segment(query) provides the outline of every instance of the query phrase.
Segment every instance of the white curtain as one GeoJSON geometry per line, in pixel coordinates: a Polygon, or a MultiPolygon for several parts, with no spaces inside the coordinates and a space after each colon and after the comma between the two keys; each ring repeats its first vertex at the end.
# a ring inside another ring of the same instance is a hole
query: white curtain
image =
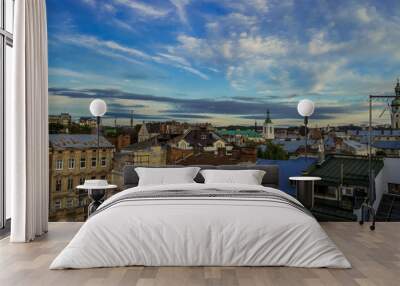
{"type": "Polygon", "coordinates": [[[45,0],[17,0],[15,4],[15,23],[14,54],[15,64],[13,74],[13,93],[11,98],[6,98],[8,109],[6,113],[6,165],[8,169],[6,176],[6,187],[11,188],[11,231],[10,242],[26,242],[30,241],[46,232],[48,228],[48,111],[48,72],[47,49],[47,29],[45,0]]]}

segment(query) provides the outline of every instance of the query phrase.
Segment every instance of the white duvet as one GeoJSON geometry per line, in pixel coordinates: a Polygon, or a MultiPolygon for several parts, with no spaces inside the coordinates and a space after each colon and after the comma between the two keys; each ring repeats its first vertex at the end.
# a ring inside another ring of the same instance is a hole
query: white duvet
{"type": "MultiPolygon", "coordinates": [[[[229,198],[188,198],[181,200],[174,198],[153,199],[137,201],[125,201],[111,206],[88,219],[68,245],[51,264],[50,269],[108,267],[135,265],[156,266],[280,266],[350,268],[350,264],[314,218],[291,206],[274,202],[254,199],[235,199],[229,198]]],[[[229,184],[184,184],[176,185],[137,187],[126,190],[115,195],[104,202],[100,208],[108,205],[122,196],[132,192],[174,190],[201,190],[213,188],[221,190],[263,190],[282,195],[294,201],[292,197],[278,190],[261,186],[229,184]]]]}

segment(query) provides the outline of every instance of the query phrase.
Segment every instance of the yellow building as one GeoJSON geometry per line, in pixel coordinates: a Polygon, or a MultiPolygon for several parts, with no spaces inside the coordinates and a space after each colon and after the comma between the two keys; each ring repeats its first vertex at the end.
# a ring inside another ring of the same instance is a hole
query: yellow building
{"type": "Polygon", "coordinates": [[[113,166],[114,146],[103,137],[100,137],[100,149],[97,149],[97,135],[75,134],[51,134],[49,137],[49,185],[50,190],[49,197],[49,221],[84,221],[86,218],[86,209],[90,201],[87,195],[86,191],[80,191],[76,190],[76,186],[84,183],[84,179],[104,179],[111,180],[111,173],[113,166]]]}
{"type": "Polygon", "coordinates": [[[167,149],[156,142],[156,140],[149,140],[149,141],[133,144],[126,147],[121,150],[121,152],[116,153],[114,159],[114,168],[111,183],[118,185],[123,185],[122,171],[125,165],[130,165],[148,167],[155,167],[162,166],[166,165],[167,161],[167,149]]]}

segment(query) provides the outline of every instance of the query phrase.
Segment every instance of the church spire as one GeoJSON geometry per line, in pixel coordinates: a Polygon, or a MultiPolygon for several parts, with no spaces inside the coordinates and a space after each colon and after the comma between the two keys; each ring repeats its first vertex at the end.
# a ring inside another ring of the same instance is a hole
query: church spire
{"type": "Polygon", "coordinates": [[[270,112],[268,108],[266,114],[265,124],[271,124],[272,122],[270,118],[270,112]]]}
{"type": "Polygon", "coordinates": [[[396,97],[400,97],[400,85],[399,78],[397,78],[397,83],[395,87],[395,93],[396,97]]]}

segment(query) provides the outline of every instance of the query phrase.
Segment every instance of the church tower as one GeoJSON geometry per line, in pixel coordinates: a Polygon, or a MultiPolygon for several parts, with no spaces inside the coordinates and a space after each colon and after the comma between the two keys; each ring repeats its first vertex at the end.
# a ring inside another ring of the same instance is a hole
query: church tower
{"type": "Polygon", "coordinates": [[[270,113],[267,109],[266,118],[263,125],[263,138],[269,140],[271,140],[275,139],[274,131],[274,127],[270,118],[270,113]]]}
{"type": "Polygon", "coordinates": [[[145,122],[143,120],[143,123],[138,133],[138,143],[144,142],[150,139],[151,138],[150,133],[149,133],[145,122]]]}
{"type": "Polygon", "coordinates": [[[399,79],[397,79],[397,83],[395,87],[395,97],[391,104],[391,128],[394,129],[400,129],[400,86],[399,79]]]}

